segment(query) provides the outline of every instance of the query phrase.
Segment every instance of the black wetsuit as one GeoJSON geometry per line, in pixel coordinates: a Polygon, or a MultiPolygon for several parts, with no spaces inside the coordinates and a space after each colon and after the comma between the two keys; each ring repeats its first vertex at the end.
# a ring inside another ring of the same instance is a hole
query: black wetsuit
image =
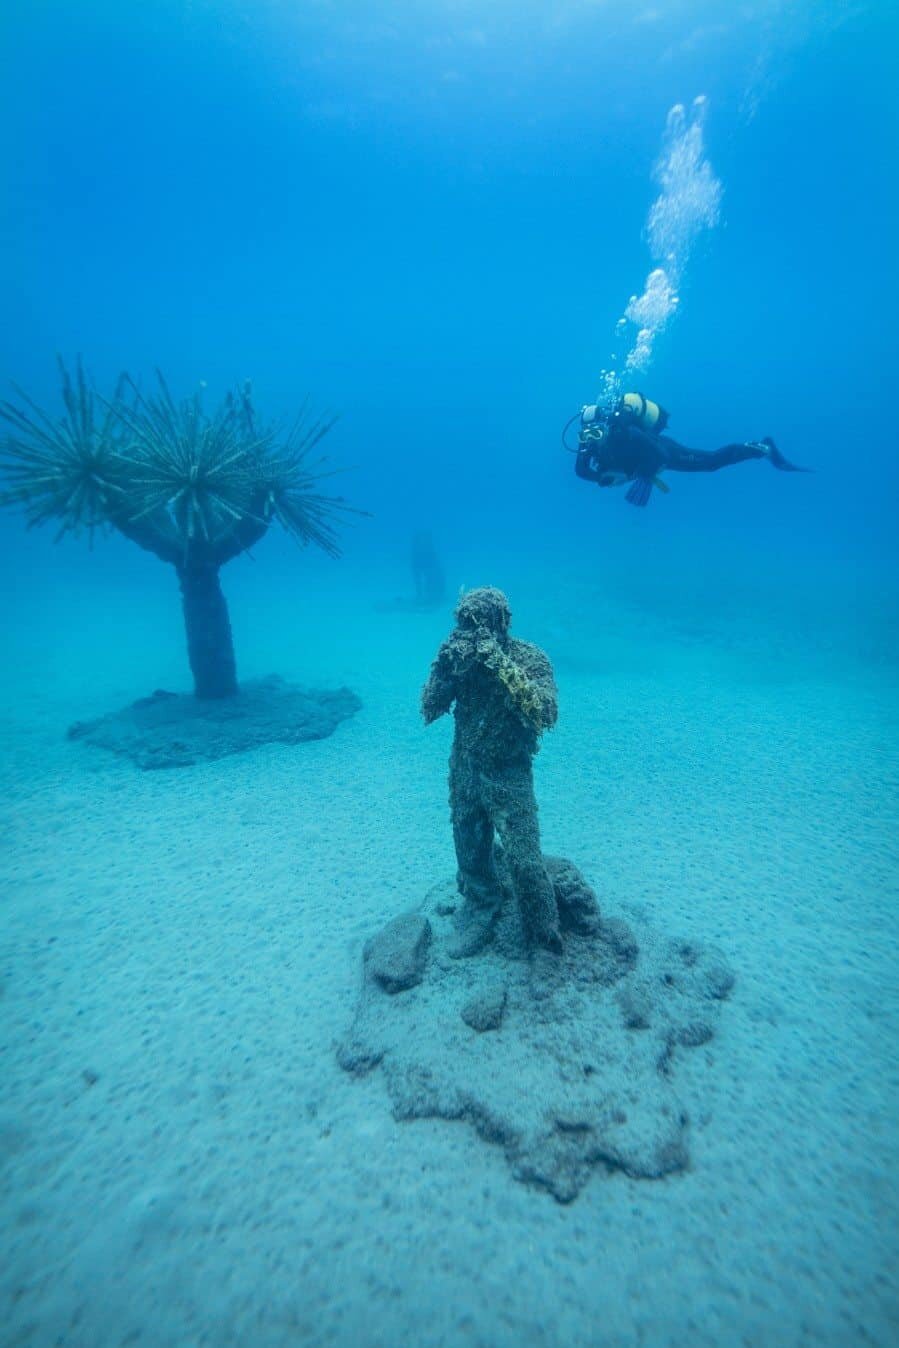
{"type": "Polygon", "coordinates": [[[628,420],[614,416],[607,434],[601,441],[587,439],[582,442],[576,455],[575,470],[578,476],[605,486],[618,485],[625,481],[644,480],[650,483],[664,470],[682,472],[710,472],[748,460],[766,457],[766,450],[760,443],[733,443],[712,451],[693,450],[683,446],[668,436],[645,430],[628,420]]]}

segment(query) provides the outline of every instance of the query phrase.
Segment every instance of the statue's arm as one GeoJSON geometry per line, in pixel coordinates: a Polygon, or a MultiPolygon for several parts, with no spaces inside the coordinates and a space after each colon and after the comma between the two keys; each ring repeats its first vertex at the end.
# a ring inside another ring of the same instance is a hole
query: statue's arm
{"type": "Polygon", "coordinates": [[[558,719],[558,695],[552,667],[548,657],[538,648],[532,646],[528,648],[527,662],[530,666],[529,675],[536,688],[541,706],[541,715],[544,730],[554,727],[558,719]]]}
{"type": "Polygon", "coordinates": [[[502,653],[503,663],[502,679],[519,714],[539,732],[555,726],[558,716],[557,692],[551,665],[547,657],[539,648],[528,643],[515,641],[511,643],[508,651],[502,653]]]}
{"type": "Polygon", "coordinates": [[[449,641],[443,643],[431,667],[430,675],[421,693],[421,711],[426,725],[430,724],[443,715],[449,712],[456,693],[455,663],[451,645],[449,641]]]}

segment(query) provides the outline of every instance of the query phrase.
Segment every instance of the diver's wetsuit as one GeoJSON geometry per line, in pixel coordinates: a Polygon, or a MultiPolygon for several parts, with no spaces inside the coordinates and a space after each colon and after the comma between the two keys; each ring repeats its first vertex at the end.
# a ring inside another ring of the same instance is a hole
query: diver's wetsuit
{"type": "Polygon", "coordinates": [[[663,470],[682,472],[710,472],[748,460],[766,457],[766,450],[761,444],[733,443],[712,451],[693,450],[683,446],[668,436],[647,431],[632,423],[615,422],[601,443],[587,440],[578,448],[575,470],[579,477],[606,487],[634,479],[645,479],[650,482],[663,470]]]}

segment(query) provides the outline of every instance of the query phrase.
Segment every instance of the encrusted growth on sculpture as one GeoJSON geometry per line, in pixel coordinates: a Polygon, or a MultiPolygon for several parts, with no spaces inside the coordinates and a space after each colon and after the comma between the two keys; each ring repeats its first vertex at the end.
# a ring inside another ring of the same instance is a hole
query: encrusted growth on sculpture
{"type": "Polygon", "coordinates": [[[451,811],[460,890],[466,901],[457,918],[457,956],[473,955],[488,942],[505,896],[495,851],[497,841],[530,943],[557,952],[561,950],[559,913],[542,855],[531,761],[544,730],[553,726],[557,718],[557,696],[551,665],[543,650],[509,636],[511,613],[505,594],[487,586],[463,596],[456,610],[457,626],[441,646],[422,694],[422,713],[427,724],[453,709],[455,728],[449,775],[451,811]]]}

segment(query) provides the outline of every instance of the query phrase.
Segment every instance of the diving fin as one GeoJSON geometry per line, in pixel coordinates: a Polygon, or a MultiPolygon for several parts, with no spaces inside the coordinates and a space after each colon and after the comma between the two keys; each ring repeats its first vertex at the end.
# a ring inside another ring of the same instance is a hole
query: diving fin
{"type": "Polygon", "coordinates": [[[652,478],[644,477],[639,477],[634,479],[625,496],[627,502],[638,507],[645,507],[649,502],[654,483],[652,478]]]}
{"type": "Polygon", "coordinates": [[[771,437],[765,437],[759,444],[759,448],[763,448],[765,455],[777,470],[789,472],[809,472],[813,470],[796,465],[785,458],[771,437]]]}

